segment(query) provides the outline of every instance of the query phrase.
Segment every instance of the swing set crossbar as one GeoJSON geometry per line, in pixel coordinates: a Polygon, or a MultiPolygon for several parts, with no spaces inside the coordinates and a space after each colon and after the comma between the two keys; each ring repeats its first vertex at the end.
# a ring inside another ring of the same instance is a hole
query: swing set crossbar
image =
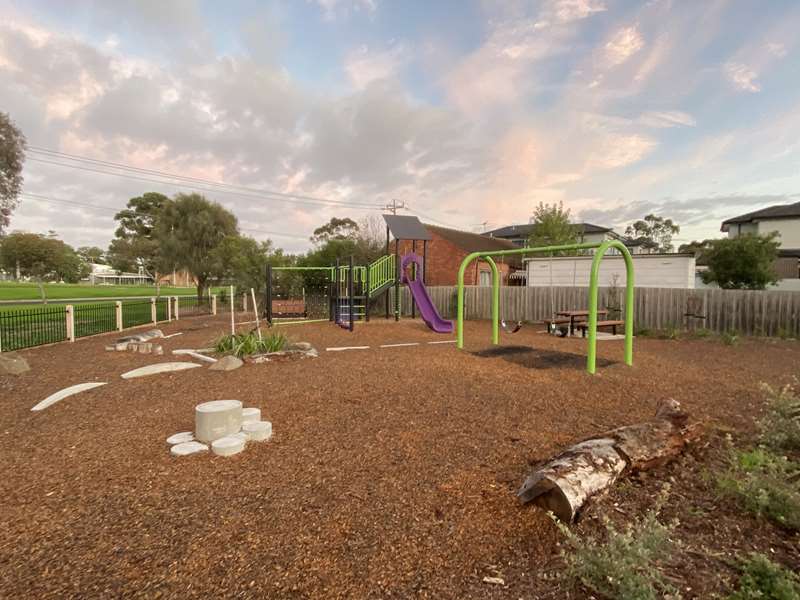
{"type": "Polygon", "coordinates": [[[596,344],[598,300],[598,275],[600,263],[608,250],[612,248],[617,249],[623,257],[626,265],[625,326],[625,363],[631,367],[633,360],[634,273],[632,258],[627,248],[618,239],[601,242],[522,248],[518,249],[479,252],[474,252],[466,256],[460,266],[457,278],[457,318],[456,322],[457,348],[463,349],[464,339],[464,276],[467,268],[474,260],[483,260],[489,264],[492,274],[492,344],[499,345],[500,274],[493,257],[539,253],[552,253],[566,251],[596,249],[592,262],[589,285],[589,312],[587,326],[588,342],[587,363],[586,370],[591,374],[596,373],[596,344]]]}

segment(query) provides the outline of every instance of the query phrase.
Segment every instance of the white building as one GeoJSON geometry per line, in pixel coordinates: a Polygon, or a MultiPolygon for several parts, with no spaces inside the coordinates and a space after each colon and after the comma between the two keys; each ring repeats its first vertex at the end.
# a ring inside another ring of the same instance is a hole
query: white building
{"type": "MultiPolygon", "coordinates": [[[[674,288],[695,289],[695,258],[693,254],[671,254],[636,254],[632,255],[634,270],[634,287],[674,288]]],[[[528,286],[537,287],[560,286],[588,287],[593,256],[568,256],[548,258],[524,258],[528,286]]],[[[623,288],[627,282],[625,262],[623,256],[608,254],[601,261],[598,276],[598,284],[603,287],[615,284],[623,288]]]]}
{"type": "Polygon", "coordinates": [[[721,231],[727,233],[729,238],[734,238],[744,234],[765,235],[774,232],[778,232],[780,244],[779,256],[774,265],[780,279],[777,288],[791,290],[800,290],[800,202],[791,204],[771,206],[723,221],[721,227],[721,231]]]}
{"type": "Polygon", "coordinates": [[[93,285],[104,284],[116,285],[133,284],[153,284],[152,277],[146,275],[142,272],[138,273],[119,273],[110,266],[96,263],[91,263],[91,272],[86,280],[93,285]]]}

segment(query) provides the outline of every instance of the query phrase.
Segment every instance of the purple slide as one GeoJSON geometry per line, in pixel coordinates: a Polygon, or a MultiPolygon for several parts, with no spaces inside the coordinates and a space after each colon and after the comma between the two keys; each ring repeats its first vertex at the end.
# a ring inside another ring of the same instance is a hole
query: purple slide
{"type": "Polygon", "coordinates": [[[425,322],[434,332],[441,333],[453,333],[453,322],[442,318],[433,303],[422,280],[422,266],[420,258],[414,252],[403,256],[401,263],[402,282],[408,286],[419,310],[420,315],[425,322]],[[418,278],[413,280],[409,279],[406,273],[406,267],[412,262],[417,265],[416,271],[418,278]]]}

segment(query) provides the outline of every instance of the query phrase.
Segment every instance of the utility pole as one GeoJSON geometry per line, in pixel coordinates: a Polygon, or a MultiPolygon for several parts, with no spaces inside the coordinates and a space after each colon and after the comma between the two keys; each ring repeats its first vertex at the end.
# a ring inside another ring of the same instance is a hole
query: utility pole
{"type": "Polygon", "coordinates": [[[400,202],[396,199],[392,199],[390,204],[384,205],[384,210],[390,211],[393,215],[397,215],[397,210],[401,209],[405,209],[405,202],[400,202]]]}

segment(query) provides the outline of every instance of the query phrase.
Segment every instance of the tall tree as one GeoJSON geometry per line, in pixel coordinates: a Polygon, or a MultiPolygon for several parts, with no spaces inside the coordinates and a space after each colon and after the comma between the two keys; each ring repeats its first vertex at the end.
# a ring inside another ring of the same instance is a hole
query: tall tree
{"type": "Polygon", "coordinates": [[[75,251],[82,259],[88,263],[101,264],[105,264],[106,260],[106,255],[105,251],[98,247],[94,246],[84,246],[79,248],[75,251]]]}
{"type": "Polygon", "coordinates": [[[562,202],[552,204],[540,202],[534,210],[533,217],[533,228],[527,244],[532,247],[573,244],[578,243],[581,233],[579,227],[571,222],[570,209],[565,209],[562,202]]]}
{"type": "Polygon", "coordinates": [[[18,277],[29,278],[39,281],[65,281],[69,283],[75,283],[88,274],[90,269],[87,263],[81,259],[69,245],[52,236],[30,233],[14,232],[0,239],[0,264],[4,270],[17,274],[18,277]]]}
{"type": "Polygon", "coordinates": [[[11,119],[8,114],[0,112],[0,236],[10,222],[10,217],[18,202],[18,196],[22,189],[23,179],[22,173],[27,145],[25,137],[11,119]]]}
{"type": "Polygon", "coordinates": [[[694,254],[697,265],[708,265],[707,253],[712,248],[713,244],[716,240],[712,239],[706,239],[701,241],[695,241],[679,246],[678,251],[679,253],[694,254]]]}
{"type": "Polygon", "coordinates": [[[639,220],[630,225],[626,229],[625,234],[631,238],[643,240],[645,247],[654,252],[668,253],[673,251],[672,239],[673,235],[680,232],[680,227],[671,220],[652,214],[648,214],[643,220],[639,220]]]}
{"type": "Polygon", "coordinates": [[[174,199],[167,201],[154,224],[154,238],[159,245],[162,268],[173,269],[185,268],[196,280],[198,297],[203,297],[211,278],[217,275],[219,267],[215,252],[225,238],[237,234],[237,221],[235,216],[220,205],[210,201],[200,194],[177,194],[174,199]]]}
{"type": "Polygon", "coordinates": [[[248,236],[232,235],[224,238],[221,242],[212,252],[212,258],[215,264],[213,268],[214,275],[226,283],[235,285],[238,290],[247,292],[253,287],[259,295],[263,287],[267,263],[275,265],[285,264],[286,258],[280,249],[274,250],[272,242],[268,240],[260,242],[248,236]]]}
{"type": "Polygon", "coordinates": [[[329,222],[315,229],[310,239],[316,245],[321,245],[333,240],[356,240],[359,230],[359,226],[356,222],[349,218],[342,218],[332,217],[329,222]]]}
{"type": "Polygon", "coordinates": [[[725,238],[712,241],[711,247],[705,254],[709,270],[700,274],[705,283],[715,283],[724,289],[748,289],[761,290],[777,282],[777,276],[774,270],[774,262],[778,255],[779,242],[777,233],[774,232],[768,235],[743,235],[733,238],[725,238]]]}
{"type": "Polygon", "coordinates": [[[141,272],[153,279],[157,284],[161,257],[159,244],[154,235],[155,224],[159,215],[169,200],[164,194],[149,192],[128,201],[126,208],[115,215],[115,220],[119,223],[107,254],[109,264],[118,271],[141,272]]]}

